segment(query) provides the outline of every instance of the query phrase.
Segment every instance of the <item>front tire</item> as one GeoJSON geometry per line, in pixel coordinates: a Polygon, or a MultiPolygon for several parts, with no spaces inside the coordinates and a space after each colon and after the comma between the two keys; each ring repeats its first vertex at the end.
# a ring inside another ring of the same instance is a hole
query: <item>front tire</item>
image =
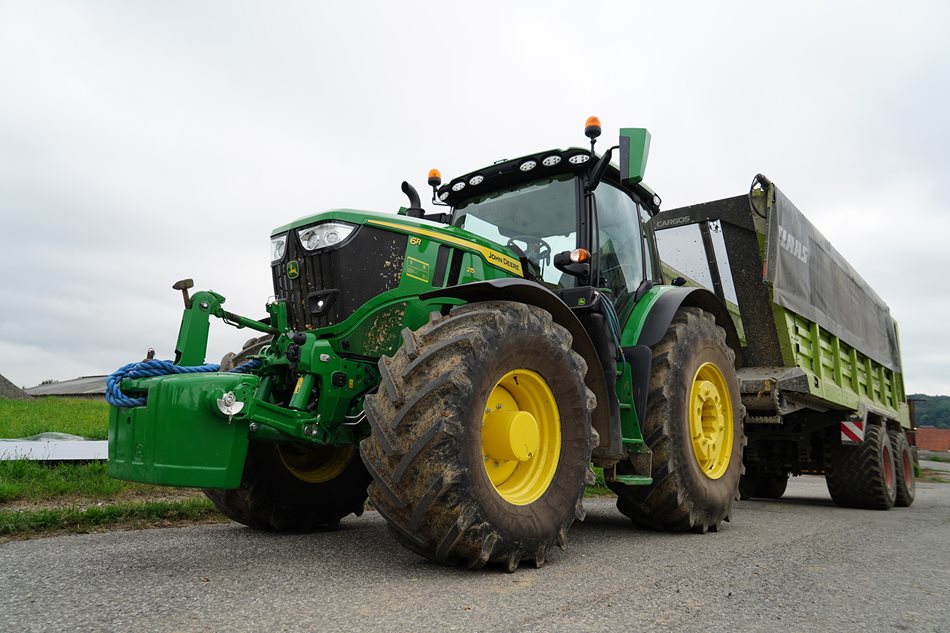
{"type": "Polygon", "coordinates": [[[737,497],[745,438],[742,423],[744,412],[734,367],[735,353],[726,343],[725,331],[717,325],[712,315],[698,308],[684,307],[679,309],[663,339],[654,348],[647,411],[642,422],[644,438],[653,455],[653,484],[646,486],[631,486],[615,483],[609,485],[618,495],[617,508],[639,526],[673,532],[718,530],[720,523],[729,518],[733,502],[737,497]]]}
{"type": "Polygon", "coordinates": [[[383,357],[378,364],[383,378],[379,392],[366,398],[366,410],[373,434],[361,443],[361,455],[373,477],[369,496],[398,540],[418,554],[448,564],[465,563],[474,568],[498,562],[512,572],[524,558],[543,565],[547,549],[556,544],[566,546],[566,532],[576,518],[583,519],[582,495],[594,476],[589,467],[592,448],[590,414],[596,402],[583,382],[587,367],[582,358],[571,350],[571,335],[540,308],[512,302],[487,302],[463,305],[444,317],[434,312],[429,323],[415,332],[403,330],[404,343],[392,358],[383,357]]]}

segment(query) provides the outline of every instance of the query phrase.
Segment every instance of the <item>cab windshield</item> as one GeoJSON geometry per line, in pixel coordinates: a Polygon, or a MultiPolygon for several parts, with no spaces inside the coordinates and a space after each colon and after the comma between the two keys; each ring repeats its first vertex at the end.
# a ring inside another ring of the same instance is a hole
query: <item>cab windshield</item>
{"type": "Polygon", "coordinates": [[[453,225],[503,245],[518,247],[536,268],[537,273],[545,283],[557,288],[574,287],[575,278],[561,273],[553,265],[553,255],[562,251],[573,250],[577,245],[576,183],[572,173],[540,180],[508,189],[498,190],[466,201],[453,210],[453,225]]]}

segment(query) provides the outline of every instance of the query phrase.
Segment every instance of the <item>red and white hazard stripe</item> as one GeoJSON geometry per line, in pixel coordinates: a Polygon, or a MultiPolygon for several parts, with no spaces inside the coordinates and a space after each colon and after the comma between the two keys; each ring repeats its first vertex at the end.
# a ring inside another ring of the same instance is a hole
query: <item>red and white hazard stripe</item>
{"type": "Polygon", "coordinates": [[[863,442],[865,433],[865,422],[861,420],[847,420],[841,422],[841,440],[842,444],[859,444],[863,442]]]}

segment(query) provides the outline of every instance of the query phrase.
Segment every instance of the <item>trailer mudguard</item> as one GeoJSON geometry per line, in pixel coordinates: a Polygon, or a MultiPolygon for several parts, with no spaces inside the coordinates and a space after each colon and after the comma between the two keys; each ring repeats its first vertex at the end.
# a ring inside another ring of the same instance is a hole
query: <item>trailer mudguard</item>
{"type": "Polygon", "coordinates": [[[419,295],[420,299],[453,298],[471,302],[494,300],[513,301],[538,307],[550,313],[554,321],[567,329],[573,339],[573,349],[583,357],[589,369],[585,381],[597,399],[598,406],[592,412],[592,425],[600,437],[600,445],[594,449],[594,456],[600,460],[619,460],[625,457],[620,430],[619,419],[611,420],[610,394],[602,371],[597,370],[603,366],[592,340],[580,321],[566,304],[554,293],[536,283],[516,278],[506,278],[452,286],[419,295]]]}

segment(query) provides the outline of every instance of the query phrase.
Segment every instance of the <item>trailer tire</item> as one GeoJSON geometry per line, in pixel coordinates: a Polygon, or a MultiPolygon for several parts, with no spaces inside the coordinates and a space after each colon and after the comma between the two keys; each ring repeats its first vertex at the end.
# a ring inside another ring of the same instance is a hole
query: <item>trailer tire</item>
{"type": "Polygon", "coordinates": [[[893,447],[885,427],[881,424],[869,423],[866,428],[863,443],[855,445],[836,445],[832,452],[830,466],[826,473],[826,481],[830,495],[836,504],[845,507],[882,510],[890,509],[896,501],[897,481],[893,447]]]}
{"type": "Polygon", "coordinates": [[[915,490],[916,486],[914,468],[914,458],[904,430],[893,428],[888,431],[894,453],[896,474],[896,490],[895,505],[899,507],[910,507],[915,499],[915,490]]]}
{"type": "Polygon", "coordinates": [[[585,385],[586,362],[571,349],[571,335],[541,308],[507,301],[469,303],[444,316],[434,312],[427,324],[414,332],[404,328],[402,345],[393,356],[380,358],[381,386],[377,393],[366,397],[366,412],[373,432],[361,444],[361,455],[373,478],[369,496],[397,540],[418,554],[439,562],[480,568],[487,563],[502,564],[511,572],[525,559],[542,566],[548,549],[555,545],[566,546],[566,533],[575,519],[584,519],[582,500],[585,486],[594,482],[590,461],[594,435],[590,421],[595,399],[585,385]],[[538,434],[521,458],[498,458],[500,450],[518,446],[512,439],[499,450],[493,430],[507,418],[529,421],[538,434]]]}
{"type": "Polygon", "coordinates": [[[252,528],[278,532],[305,532],[335,529],[342,518],[350,514],[361,515],[364,509],[370,478],[356,452],[356,446],[336,447],[315,447],[277,444],[252,440],[249,445],[241,482],[237,489],[204,489],[205,494],[226,517],[252,528]]]}
{"type": "Polygon", "coordinates": [[[781,498],[786,492],[789,475],[788,473],[777,473],[747,472],[741,476],[739,487],[740,499],[756,498],[775,499],[781,498]]]}
{"type": "MultiPolygon", "coordinates": [[[[734,366],[735,352],[726,344],[726,333],[715,321],[713,315],[698,308],[683,307],[678,310],[663,339],[654,346],[647,410],[642,423],[645,442],[652,452],[652,484],[647,486],[608,484],[618,495],[617,508],[638,526],[676,532],[691,531],[701,533],[718,530],[721,522],[729,519],[733,502],[737,497],[742,466],[742,454],[746,439],[743,430],[744,407],[741,403],[738,382],[734,366]],[[703,444],[706,426],[694,442],[691,431],[707,416],[690,410],[701,403],[716,410],[707,412],[719,421],[709,425],[716,428],[722,421],[719,439],[711,432],[716,444],[703,444]],[[701,446],[715,446],[709,459],[700,464],[701,446]]],[[[621,462],[617,471],[623,474],[630,469],[621,462]]]]}

